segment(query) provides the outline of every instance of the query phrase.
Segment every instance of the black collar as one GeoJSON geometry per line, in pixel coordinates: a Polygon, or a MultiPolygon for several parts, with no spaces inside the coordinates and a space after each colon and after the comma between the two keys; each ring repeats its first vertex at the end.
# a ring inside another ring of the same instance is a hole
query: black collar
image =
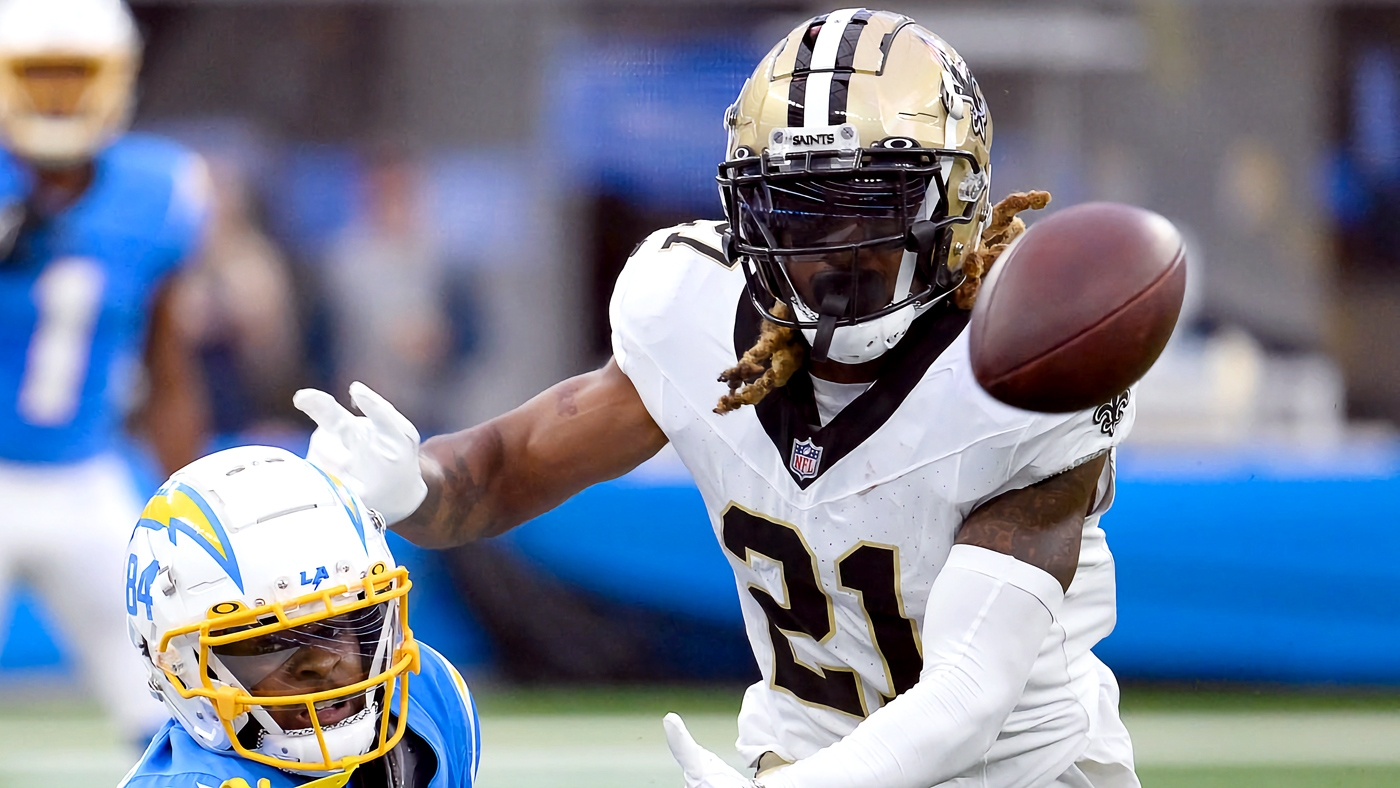
{"type": "MultiPolygon", "coordinates": [[[[782,387],[774,389],[754,409],[797,486],[803,490],[878,430],[902,403],[938,357],[954,341],[969,321],[970,314],[945,301],[931,308],[914,322],[906,336],[885,356],[886,361],[877,380],[824,427],[820,427],[810,377],[805,366],[782,387]]],[[[759,334],[761,319],[746,289],[739,298],[734,333],[736,360],[753,345],[759,334]]]]}

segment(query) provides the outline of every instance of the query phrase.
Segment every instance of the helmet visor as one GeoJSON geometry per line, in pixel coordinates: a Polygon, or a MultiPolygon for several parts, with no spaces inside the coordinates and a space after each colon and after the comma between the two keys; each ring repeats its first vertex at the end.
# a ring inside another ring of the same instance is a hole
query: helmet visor
{"type": "MultiPolygon", "coordinates": [[[[212,651],[219,661],[254,698],[262,699],[327,692],[361,683],[381,670],[388,651],[387,636],[392,602],[384,602],[282,631],[256,636],[213,647],[212,651]]],[[[312,727],[311,710],[315,708],[318,723],[325,728],[365,711],[368,695],[361,691],[320,701],[312,707],[302,704],[282,706],[266,703],[266,711],[283,730],[298,730],[312,727]]]]}
{"type": "MultiPolygon", "coordinates": [[[[888,306],[898,294],[906,233],[921,211],[931,179],[926,175],[903,172],[864,172],[747,179],[735,185],[740,247],[769,268],[766,274],[774,290],[811,314],[833,310],[855,319],[873,314],[888,306]]],[[[905,289],[916,283],[905,279],[905,289]]]]}
{"type": "Polygon", "coordinates": [[[892,173],[849,173],[754,179],[737,185],[740,240],[749,245],[773,250],[815,250],[844,247],[901,238],[918,214],[930,184],[927,176],[896,172],[892,173]]]}

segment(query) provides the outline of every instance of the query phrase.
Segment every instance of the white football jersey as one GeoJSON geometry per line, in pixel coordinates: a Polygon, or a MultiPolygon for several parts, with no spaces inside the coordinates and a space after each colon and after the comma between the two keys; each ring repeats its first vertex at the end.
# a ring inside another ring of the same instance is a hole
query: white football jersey
{"type": "MultiPolygon", "coordinates": [[[[963,519],[982,502],[1054,475],[1117,444],[1130,428],[1134,414],[1130,391],[1095,410],[1063,415],[1036,414],[1005,406],[984,393],[971,375],[965,326],[969,315],[949,305],[932,307],[889,354],[887,372],[824,427],[819,427],[809,378],[800,373],[757,405],[722,416],[712,411],[726,388],[716,377],[754,343],[760,323],[741,270],[724,259],[718,222],[698,222],[659,231],[637,248],[617,281],[610,310],[615,358],[691,473],[706,503],[713,527],[734,571],[747,631],[764,680],[747,691],[739,721],[741,754],[753,761],[769,750],[788,760],[803,758],[847,735],[863,718],[917,681],[922,664],[920,632],[930,587],[944,564],[963,519]]],[[[1085,747],[1099,709],[1099,665],[1089,649],[1115,625],[1114,568],[1097,521],[1112,499],[1112,462],[1100,483],[1099,503],[1085,527],[1081,563],[1056,627],[1047,639],[1021,701],[1002,728],[1002,735],[1068,766],[1085,747]]]]}

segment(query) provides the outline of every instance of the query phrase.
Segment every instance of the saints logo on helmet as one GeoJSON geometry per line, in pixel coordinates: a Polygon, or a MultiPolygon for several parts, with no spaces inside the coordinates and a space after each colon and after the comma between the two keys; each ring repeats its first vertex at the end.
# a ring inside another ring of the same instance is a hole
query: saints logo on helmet
{"type": "Polygon", "coordinates": [[[301,773],[350,770],[393,749],[406,731],[409,673],[418,671],[420,653],[407,624],[408,570],[395,565],[384,538],[383,520],[365,509],[348,489],[310,463],[281,449],[253,446],[227,450],[202,458],[174,474],[149,502],[130,539],[126,595],[129,629],[148,666],[151,686],[183,728],[203,747],[301,773]]]}
{"type": "Polygon", "coordinates": [[[120,0],[0,0],[0,131],[5,145],[20,157],[46,167],[69,166],[91,158],[127,127],[132,112],[135,80],[140,60],[140,40],[130,13],[120,0]]]}
{"type": "Polygon", "coordinates": [[[989,217],[991,121],[983,95],[963,60],[946,42],[906,17],[883,11],[844,9],[814,18],[796,28],[763,59],[726,115],[728,141],[726,161],[720,165],[719,185],[730,227],[729,254],[743,265],[755,306],[773,323],[802,330],[815,359],[855,364],[875,359],[895,345],[920,313],[951,295],[962,280],[962,260],[975,249],[989,217]]]}

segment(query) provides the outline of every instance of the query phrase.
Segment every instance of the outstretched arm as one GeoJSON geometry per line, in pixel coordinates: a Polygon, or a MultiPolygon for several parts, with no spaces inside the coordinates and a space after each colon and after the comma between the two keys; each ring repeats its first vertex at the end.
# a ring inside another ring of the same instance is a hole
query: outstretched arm
{"type": "Polygon", "coordinates": [[[443,548],[503,532],[554,507],[590,485],[622,475],[657,453],[668,441],[646,410],[632,383],[611,359],[603,368],[564,381],[509,412],[477,426],[419,444],[418,430],[385,400],[359,382],[350,386],[351,401],[366,415],[357,418],[324,392],[309,389],[298,392],[294,403],[318,423],[307,457],[349,485],[370,507],[380,511],[399,533],[422,547],[443,548]]]}
{"type": "Polygon", "coordinates": [[[865,720],[846,738],[801,761],[763,776],[760,784],[743,778],[695,746],[676,719],[666,725],[673,752],[686,772],[687,788],[917,788],[943,783],[973,766],[986,754],[1021,695],[1075,573],[1084,520],[1092,510],[1107,456],[1100,456],[1030,487],[1006,493],[980,506],[964,522],[948,560],[931,588],[922,629],[924,664],[917,684],[865,720]]]}
{"type": "Polygon", "coordinates": [[[668,442],[648,413],[631,382],[612,359],[603,368],[561,382],[508,413],[471,428],[424,442],[420,457],[428,493],[422,505],[394,529],[418,545],[448,548],[480,537],[497,535],[553,508],[590,485],[623,475],[654,455],[668,442]]]}

